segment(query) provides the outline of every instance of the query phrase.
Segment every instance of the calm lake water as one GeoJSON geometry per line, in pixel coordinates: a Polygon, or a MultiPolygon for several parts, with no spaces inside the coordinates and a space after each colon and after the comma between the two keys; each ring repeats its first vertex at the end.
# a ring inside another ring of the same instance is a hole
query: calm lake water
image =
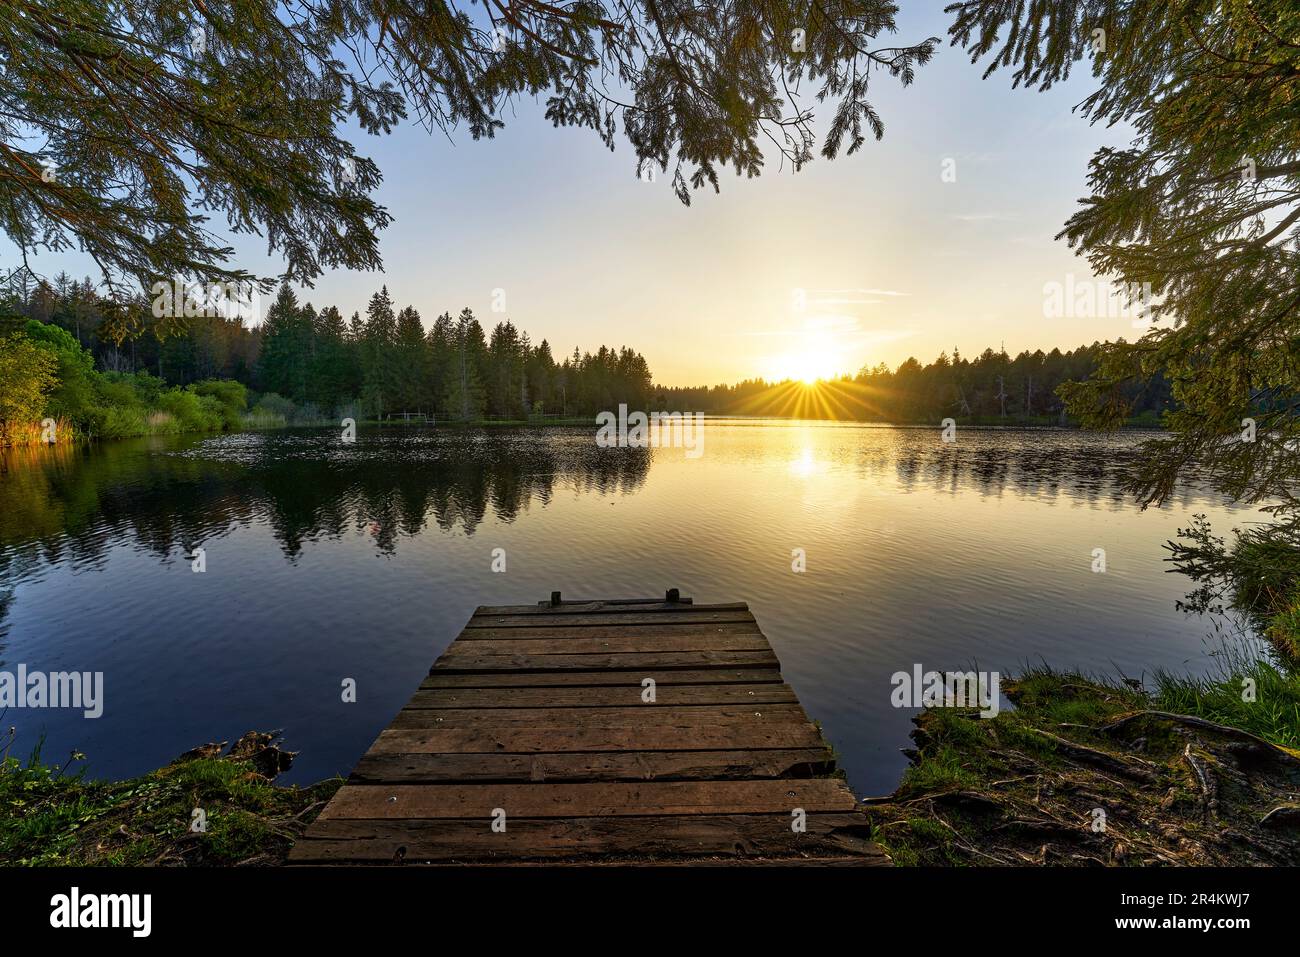
{"type": "Polygon", "coordinates": [[[10,709],[0,724],[17,726],[15,753],[26,755],[44,733],[46,759],[57,762],[78,747],[95,775],[120,778],[152,769],[203,741],[233,739],[248,729],[283,729],[288,747],[302,752],[286,781],[305,782],[348,771],[408,697],[478,604],[533,603],[558,588],[569,598],[653,596],[674,585],[699,602],[748,601],[809,713],[821,721],[859,794],[885,794],[901,776],[912,711],[890,707],[893,672],[970,666],[1007,672],[1031,662],[1138,676],[1158,668],[1212,670],[1211,622],[1174,609],[1189,583],[1168,571],[1161,545],[1196,512],[1206,512],[1222,532],[1255,516],[1189,484],[1167,508],[1140,512],[1117,487],[1119,468],[1143,435],[1098,436],[1060,430],[962,430],[953,446],[940,443],[938,430],[722,419],[708,423],[703,456],[689,459],[682,450],[598,449],[592,429],[363,431],[346,446],[335,429],[152,439],[10,456],[0,477],[0,669],[103,671],[105,714],[89,721],[79,711],[10,709]],[[357,703],[340,701],[343,678],[357,681],[357,703]],[[791,572],[793,548],[806,551],[806,573],[791,572]],[[1094,548],[1106,549],[1107,572],[1092,572],[1094,548]],[[205,550],[206,572],[193,574],[189,554],[205,550]],[[506,549],[506,572],[490,570],[495,548],[506,549]]]}

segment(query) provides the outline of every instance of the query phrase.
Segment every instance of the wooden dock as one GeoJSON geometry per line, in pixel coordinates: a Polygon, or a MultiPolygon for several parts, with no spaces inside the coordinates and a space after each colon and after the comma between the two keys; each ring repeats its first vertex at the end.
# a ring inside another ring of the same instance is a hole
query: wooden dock
{"type": "Polygon", "coordinates": [[[869,829],[853,794],[835,772],[834,757],[781,674],[775,654],[745,603],[695,605],[672,592],[663,600],[551,602],[528,606],[480,607],[289,855],[293,864],[756,863],[887,864],[867,835],[869,829]]]}

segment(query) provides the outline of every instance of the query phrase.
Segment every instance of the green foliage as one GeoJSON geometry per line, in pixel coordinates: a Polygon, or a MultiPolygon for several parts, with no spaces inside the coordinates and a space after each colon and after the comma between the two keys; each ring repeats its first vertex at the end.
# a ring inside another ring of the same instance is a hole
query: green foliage
{"type": "Polygon", "coordinates": [[[1035,668],[1001,685],[1014,706],[985,721],[969,709],[928,708],[915,717],[913,762],[892,798],[872,800],[867,808],[873,836],[899,865],[1001,864],[1112,865],[1288,863],[1295,859],[1295,842],[1258,826],[1261,819],[1293,792],[1300,731],[1300,680],[1292,673],[1239,654],[1215,676],[1196,678],[1157,673],[1153,691],[1077,673],[1035,668]],[[1106,828],[1093,831],[1088,811],[1096,806],[1107,810],[1106,828]],[[1254,743],[1246,750],[1238,730],[1258,736],[1281,750],[1254,743]],[[1206,768],[1210,786],[1197,785],[1196,767],[1206,768]],[[1256,692],[1253,700],[1242,701],[1248,678],[1256,692]]]}
{"type": "Polygon", "coordinates": [[[54,355],[57,361],[57,385],[52,389],[45,406],[45,414],[58,418],[66,418],[83,425],[91,414],[95,398],[94,385],[94,362],[92,354],[82,348],[75,338],[63,328],[29,319],[24,330],[29,339],[54,355]]]}
{"type": "Polygon", "coordinates": [[[305,401],[307,396],[314,317],[308,309],[300,308],[295,295],[285,282],[280,288],[262,326],[262,348],[259,364],[260,379],[266,388],[300,402],[305,401]]]}
{"type": "Polygon", "coordinates": [[[1253,526],[1235,531],[1232,544],[1215,534],[1206,517],[1198,513],[1189,526],[1178,531],[1179,539],[1166,545],[1171,554],[1168,560],[1196,584],[1181,605],[1192,611],[1219,613],[1229,607],[1245,612],[1260,633],[1271,639],[1276,649],[1287,659],[1300,662],[1300,542],[1291,526],[1253,526]]]}
{"type": "Polygon", "coordinates": [[[1163,672],[1157,673],[1153,706],[1161,711],[1195,716],[1250,732],[1275,744],[1295,750],[1300,749],[1300,674],[1263,662],[1254,662],[1229,674],[1201,678],[1163,672]],[[1247,678],[1253,687],[1253,699],[1242,700],[1247,678]]]}
{"type": "Polygon", "coordinates": [[[242,425],[251,428],[281,428],[287,426],[307,426],[332,424],[338,421],[326,415],[316,406],[310,403],[299,404],[275,393],[267,393],[256,400],[251,411],[242,418],[242,425]]]}
{"type": "MultiPolygon", "coordinates": [[[[339,124],[382,135],[413,113],[425,125],[446,131],[464,125],[474,139],[493,137],[519,96],[545,97],[546,116],[555,126],[588,127],[611,149],[620,125],[641,167],[673,168],[670,184],[684,203],[692,188],[717,187],[720,168],[755,177],[764,167],[763,147],[771,138],[797,170],[813,158],[812,99],[834,105],[821,154],[852,153],[884,128],[868,97],[868,79],[885,71],[906,85],[932,54],[937,38],[872,49],[872,40],[893,32],[895,8],[888,0],[828,0],[813,9],[790,2],[702,5],[676,0],[623,4],[587,0],[571,4],[525,3],[491,11],[446,0],[414,5],[383,0],[272,3],[267,0],[212,0],[197,20],[191,7],[155,0],[110,5],[84,0],[34,0],[0,22],[7,67],[0,99],[0,225],[24,254],[81,245],[115,285],[129,276],[144,290],[175,275],[207,281],[248,278],[205,224],[213,212],[238,232],[256,232],[286,258],[286,278],[306,284],[327,268],[372,269],[381,266],[376,234],[391,218],[370,196],[382,179],[375,163],[355,153],[339,124]],[[793,30],[806,30],[804,49],[793,49],[793,30]]],[[[108,320],[127,330],[142,320],[138,310],[108,320]]]]}
{"type": "Polygon", "coordinates": [[[428,412],[433,410],[435,397],[431,386],[432,356],[418,312],[408,305],[397,314],[393,348],[393,401],[395,407],[404,411],[428,412]]]}
{"type": "Polygon", "coordinates": [[[104,408],[96,421],[96,433],[99,437],[107,439],[127,438],[150,434],[151,428],[146,411],[142,406],[113,405],[104,408]]]}
{"type": "Polygon", "coordinates": [[[210,380],[185,388],[169,387],[163,380],[145,373],[95,372],[92,357],[67,330],[30,319],[22,336],[7,340],[0,366],[0,381],[6,385],[0,392],[0,413],[6,422],[27,424],[46,415],[67,420],[91,437],[120,438],[149,434],[215,430],[239,427],[246,404],[246,387],[239,382],[210,380]]]}
{"type": "Polygon", "coordinates": [[[340,311],[333,305],[320,310],[314,321],[312,351],[308,381],[307,397],[313,403],[325,409],[337,410],[361,392],[361,375],[359,359],[340,311]]]}
{"type": "MultiPolygon", "coordinates": [[[[1126,123],[1134,133],[1129,147],[1099,149],[1089,165],[1090,192],[1061,234],[1090,260],[1094,271],[1133,289],[1149,283],[1155,326],[1137,342],[1107,344],[1090,379],[1060,388],[1070,410],[1089,427],[1112,428],[1132,411],[1134,384],[1160,371],[1169,381],[1173,403],[1164,421],[1169,433],[1145,444],[1128,474],[1127,485],[1143,505],[1166,502],[1190,467],[1234,500],[1262,506],[1276,521],[1242,536],[1229,551],[1202,520],[1171,546],[1174,562],[1201,583],[1189,599],[1202,605],[1221,599],[1268,616],[1283,611],[1300,588],[1300,416],[1296,415],[1300,381],[1300,123],[1292,84],[1300,66],[1300,8],[1290,0],[1208,3],[1191,0],[1089,0],[1068,4],[1039,0],[1014,5],[995,0],[971,0],[947,8],[957,14],[950,33],[976,60],[988,56],[988,70],[1011,67],[1015,83],[1048,88],[1088,56],[1097,88],[1079,107],[1092,123],[1126,123]]],[[[1278,634],[1295,634],[1282,622],[1278,634]]]]}
{"type": "Polygon", "coordinates": [[[446,391],[443,404],[450,416],[459,421],[469,421],[482,417],[486,408],[482,371],[486,366],[486,348],[482,328],[469,309],[465,307],[460,314],[450,336],[446,391]]]}
{"type": "Polygon", "coordinates": [[[57,373],[59,362],[56,354],[24,335],[12,335],[0,339],[0,444],[7,444],[12,428],[41,418],[48,394],[58,385],[57,373]]]}
{"type": "Polygon", "coordinates": [[[381,418],[397,398],[395,358],[396,334],[396,320],[392,301],[385,286],[370,298],[363,336],[359,343],[361,366],[363,377],[363,399],[368,411],[381,418]]]}
{"type": "Polygon", "coordinates": [[[221,418],[223,428],[231,430],[240,428],[242,422],[242,418],[247,408],[247,388],[243,383],[232,380],[203,380],[189,387],[196,394],[202,397],[210,397],[216,400],[221,418]]]}
{"type": "Polygon", "coordinates": [[[6,755],[0,762],[0,865],[45,866],[63,865],[138,866],[162,862],[228,866],[251,860],[282,864],[295,834],[311,817],[306,813],[329,797],[342,781],[326,781],[308,788],[278,787],[256,772],[251,762],[228,757],[181,760],[144,776],[115,782],[87,780],[81,769],[69,770],[77,755],[61,768],[43,763],[38,749],[26,763],[6,755]],[[195,806],[207,811],[207,831],[198,834],[189,830],[195,806]]]}
{"type": "Polygon", "coordinates": [[[170,389],[163,393],[157,401],[157,409],[172,417],[175,422],[175,430],[179,432],[204,431],[218,431],[222,426],[222,417],[220,403],[212,396],[200,396],[188,390],[170,389]]]}
{"type": "Polygon", "coordinates": [[[1264,629],[1264,634],[1283,657],[1292,662],[1300,662],[1300,593],[1293,593],[1281,603],[1269,617],[1264,629]]]}

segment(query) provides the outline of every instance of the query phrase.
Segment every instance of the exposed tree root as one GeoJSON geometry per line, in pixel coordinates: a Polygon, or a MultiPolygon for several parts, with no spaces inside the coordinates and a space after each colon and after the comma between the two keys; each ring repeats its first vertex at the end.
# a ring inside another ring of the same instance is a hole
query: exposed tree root
{"type": "Polygon", "coordinates": [[[1017,681],[1003,687],[1018,707],[989,720],[973,720],[950,709],[931,709],[915,718],[913,765],[895,795],[865,802],[879,840],[898,864],[1039,864],[1062,866],[1300,864],[1300,757],[1253,734],[1196,717],[1132,707],[1141,701],[1139,694],[1093,685],[1075,675],[1053,688],[1050,676],[1036,675],[1031,695],[1017,681]]]}

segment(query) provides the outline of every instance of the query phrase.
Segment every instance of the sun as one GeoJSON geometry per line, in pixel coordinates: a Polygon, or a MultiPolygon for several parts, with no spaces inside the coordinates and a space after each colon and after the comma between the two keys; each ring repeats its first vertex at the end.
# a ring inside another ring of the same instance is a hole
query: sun
{"type": "Polygon", "coordinates": [[[803,322],[801,328],[789,330],[788,350],[768,356],[763,371],[767,379],[774,382],[796,382],[808,387],[834,380],[838,375],[846,357],[846,343],[842,341],[838,327],[830,318],[817,317],[803,322]]]}
{"type": "Polygon", "coordinates": [[[778,373],[780,378],[797,381],[809,386],[834,376],[835,356],[831,351],[812,348],[780,357],[777,364],[778,373]]]}

